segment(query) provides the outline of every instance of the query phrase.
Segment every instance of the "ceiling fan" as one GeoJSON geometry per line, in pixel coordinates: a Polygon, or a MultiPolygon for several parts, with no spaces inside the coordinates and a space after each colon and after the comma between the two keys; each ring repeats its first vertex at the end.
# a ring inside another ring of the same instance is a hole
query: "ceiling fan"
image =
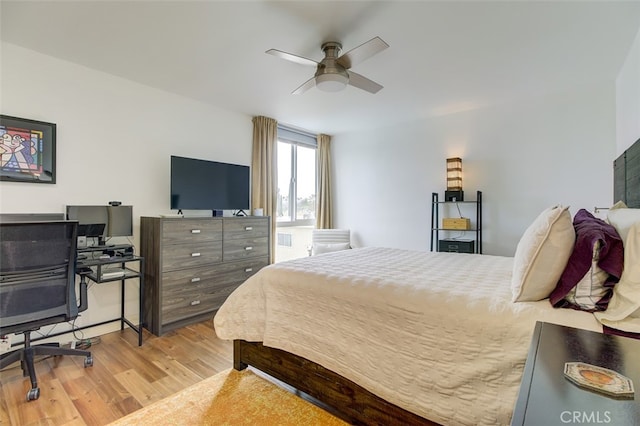
{"type": "Polygon", "coordinates": [[[267,50],[266,53],[300,64],[316,66],[316,74],[291,93],[300,95],[316,85],[322,91],[336,92],[345,88],[347,84],[374,94],[381,90],[383,86],[349,69],[355,65],[386,49],[390,46],[379,37],[375,37],[368,41],[339,56],[342,46],[339,42],[331,41],[323,43],[321,47],[326,56],[319,62],[297,55],[274,49],[267,50]]]}

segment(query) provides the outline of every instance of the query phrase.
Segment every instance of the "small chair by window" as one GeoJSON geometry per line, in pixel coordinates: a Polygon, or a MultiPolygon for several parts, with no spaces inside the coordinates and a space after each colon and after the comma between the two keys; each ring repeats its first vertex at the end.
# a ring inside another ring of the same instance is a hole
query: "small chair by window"
{"type": "Polygon", "coordinates": [[[35,355],[77,355],[85,357],[84,366],[90,366],[94,363],[89,351],[61,348],[56,344],[31,345],[31,333],[40,327],[69,321],[77,317],[79,311],[86,309],[86,284],[81,285],[81,305],[77,306],[75,290],[75,273],[77,238],[77,221],[52,221],[48,222],[24,222],[0,223],[0,335],[17,334],[24,334],[24,348],[0,355],[0,369],[20,360],[24,376],[29,375],[32,387],[27,394],[27,401],[39,399],[40,392],[37,383],[34,361],[35,355]]]}
{"type": "Polygon", "coordinates": [[[309,255],[314,255],[348,249],[351,249],[350,233],[350,229],[314,229],[312,232],[312,242],[309,248],[309,255]]]}

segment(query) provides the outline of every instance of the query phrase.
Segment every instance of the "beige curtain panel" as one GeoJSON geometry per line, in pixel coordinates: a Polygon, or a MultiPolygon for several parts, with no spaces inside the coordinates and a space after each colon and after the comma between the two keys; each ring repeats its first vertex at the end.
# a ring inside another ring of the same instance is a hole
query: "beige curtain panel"
{"type": "Polygon", "coordinates": [[[253,118],[253,148],[252,152],[251,203],[253,209],[262,208],[265,215],[270,216],[270,223],[271,227],[270,232],[270,262],[274,263],[275,253],[276,204],[277,180],[277,158],[276,154],[277,144],[277,121],[267,117],[258,116],[253,118]]]}
{"type": "Polygon", "coordinates": [[[330,154],[331,137],[324,134],[319,134],[317,138],[317,154],[318,162],[317,166],[318,180],[317,194],[316,219],[316,228],[321,229],[331,229],[333,226],[332,203],[331,163],[330,154]]]}

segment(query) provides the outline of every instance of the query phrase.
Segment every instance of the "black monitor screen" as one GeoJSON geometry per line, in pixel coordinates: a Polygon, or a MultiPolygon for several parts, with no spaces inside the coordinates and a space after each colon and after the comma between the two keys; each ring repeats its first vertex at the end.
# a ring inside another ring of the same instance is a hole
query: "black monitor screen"
{"type": "Polygon", "coordinates": [[[79,225],[78,228],[78,235],[92,237],[128,237],[133,236],[133,227],[132,206],[67,206],[67,220],[77,220],[79,225]]]}

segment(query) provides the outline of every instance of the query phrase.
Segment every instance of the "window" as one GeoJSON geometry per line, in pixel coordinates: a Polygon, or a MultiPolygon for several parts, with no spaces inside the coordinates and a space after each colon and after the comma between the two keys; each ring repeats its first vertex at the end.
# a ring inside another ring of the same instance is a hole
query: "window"
{"type": "Polygon", "coordinates": [[[296,130],[278,126],[277,163],[278,172],[277,181],[277,202],[276,211],[277,243],[275,253],[275,262],[308,256],[308,248],[311,242],[311,233],[315,225],[316,191],[316,136],[296,130]]]}
{"type": "Polygon", "coordinates": [[[278,174],[277,197],[277,226],[288,226],[315,225],[316,191],[316,141],[315,136],[279,127],[278,132],[277,159],[278,174]]]}

